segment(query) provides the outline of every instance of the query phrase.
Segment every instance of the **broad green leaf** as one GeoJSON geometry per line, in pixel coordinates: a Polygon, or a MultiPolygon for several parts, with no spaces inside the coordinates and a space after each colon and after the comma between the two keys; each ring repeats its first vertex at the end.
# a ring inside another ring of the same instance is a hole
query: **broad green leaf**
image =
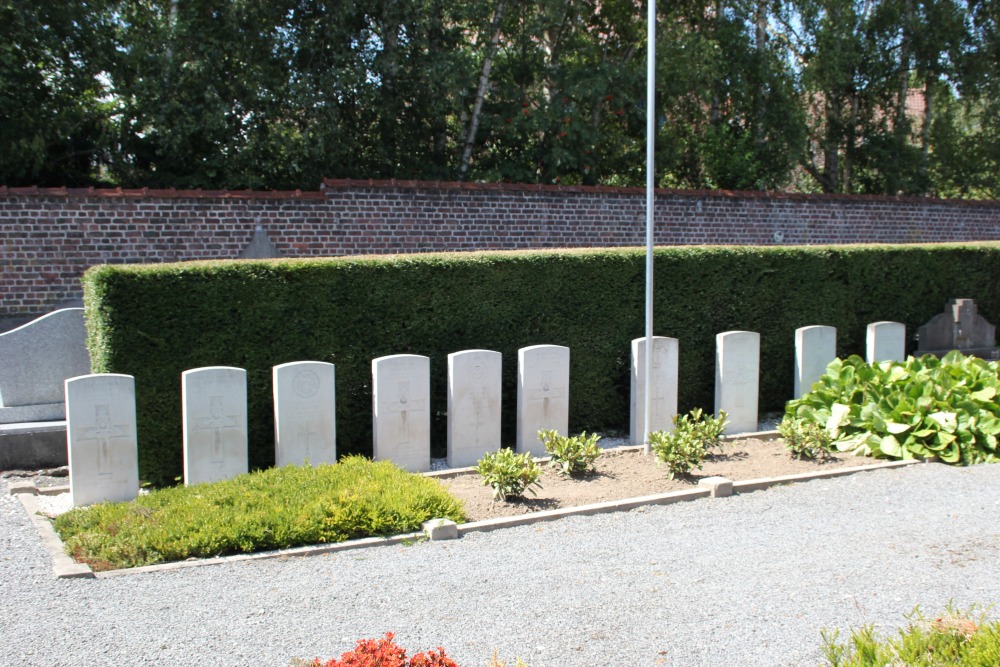
{"type": "Polygon", "coordinates": [[[888,421],[884,424],[886,425],[886,429],[890,434],[897,435],[905,432],[911,428],[911,425],[898,423],[896,422],[888,421]]]}
{"type": "Polygon", "coordinates": [[[879,445],[879,449],[888,456],[894,458],[898,458],[902,456],[903,449],[897,439],[893,435],[889,435],[882,438],[879,445]]]}
{"type": "Polygon", "coordinates": [[[936,422],[945,430],[953,432],[957,427],[957,420],[955,412],[948,412],[940,411],[928,415],[928,418],[936,422]]]}
{"type": "Polygon", "coordinates": [[[978,391],[971,393],[970,397],[978,401],[988,401],[996,396],[997,392],[995,388],[991,386],[988,386],[978,391]]]}

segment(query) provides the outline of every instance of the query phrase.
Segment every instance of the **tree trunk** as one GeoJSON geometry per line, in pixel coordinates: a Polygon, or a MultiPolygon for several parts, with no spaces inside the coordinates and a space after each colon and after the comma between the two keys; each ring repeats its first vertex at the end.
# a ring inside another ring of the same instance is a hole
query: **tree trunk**
{"type": "Polygon", "coordinates": [[[505,4],[504,0],[498,0],[491,27],[491,38],[485,55],[472,112],[468,127],[459,170],[459,179],[464,181],[470,166],[471,156],[477,132],[482,108],[489,83],[492,66],[497,50],[502,31],[502,21],[505,4]]]}

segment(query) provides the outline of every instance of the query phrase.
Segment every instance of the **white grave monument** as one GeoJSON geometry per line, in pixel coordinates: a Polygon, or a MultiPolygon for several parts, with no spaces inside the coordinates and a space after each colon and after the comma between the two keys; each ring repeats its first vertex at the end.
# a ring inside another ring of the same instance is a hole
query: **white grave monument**
{"type": "Polygon", "coordinates": [[[401,468],[413,472],[430,471],[430,359],[425,356],[402,354],[377,358],[372,361],[373,387],[373,458],[377,460],[390,460],[401,468]]]}
{"type": "Polygon", "coordinates": [[[518,384],[516,450],[520,452],[529,452],[534,456],[547,456],[546,451],[537,434],[539,430],[553,429],[562,435],[568,435],[569,377],[570,350],[566,347],[553,345],[538,345],[519,349],[518,354],[518,384]]]}
{"type": "Polygon", "coordinates": [[[224,480],[248,472],[247,417],[247,383],[245,370],[231,367],[204,367],[185,371],[182,376],[183,440],[183,472],[185,485],[224,480]]]}
{"type": "Polygon", "coordinates": [[[105,501],[114,502],[128,501],[137,498],[139,487],[136,424],[135,385],[133,376],[116,374],[94,374],[65,379],[65,395],[67,423],[67,437],[71,500],[74,506],[88,505],[105,501]]]}
{"type": "Polygon", "coordinates": [[[905,348],[906,332],[905,325],[899,322],[881,321],[872,323],[867,326],[866,346],[866,361],[871,364],[876,362],[887,361],[901,362],[905,360],[905,348]]]}
{"type": "Polygon", "coordinates": [[[836,357],[836,327],[817,325],[802,327],[795,331],[795,355],[794,398],[798,399],[810,391],[813,384],[824,374],[827,367],[836,357]]]}
{"type": "Polygon", "coordinates": [[[501,443],[501,380],[502,356],[499,352],[484,350],[467,350],[448,355],[448,393],[447,464],[453,468],[475,465],[485,453],[499,450],[501,443]]]}
{"type": "MultiPolygon", "coordinates": [[[[659,336],[654,336],[652,340],[653,354],[651,361],[651,371],[650,385],[652,397],[651,402],[650,431],[670,431],[674,429],[673,420],[677,412],[679,349],[679,339],[659,336]]],[[[631,341],[630,442],[636,445],[643,444],[643,436],[645,413],[645,390],[646,338],[642,337],[631,341]]]]}
{"type": "Polygon", "coordinates": [[[715,413],[717,417],[722,410],[728,414],[727,434],[758,431],[759,355],[760,337],[758,333],[745,331],[731,331],[718,334],[716,338],[717,347],[716,354],[715,413]]]}
{"type": "Polygon", "coordinates": [[[298,465],[336,464],[335,379],[335,366],[331,363],[312,361],[283,363],[272,368],[275,426],[275,464],[279,467],[291,464],[298,465]]]}

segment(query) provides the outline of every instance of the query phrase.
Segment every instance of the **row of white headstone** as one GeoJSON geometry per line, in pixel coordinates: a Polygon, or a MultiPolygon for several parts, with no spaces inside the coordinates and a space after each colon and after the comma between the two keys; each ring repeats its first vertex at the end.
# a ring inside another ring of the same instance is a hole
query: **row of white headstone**
{"type": "MultiPolygon", "coordinates": [[[[98,374],[66,379],[65,388],[71,493],[73,505],[134,499],[139,492],[134,379],[131,375],[98,374]]],[[[230,478],[248,471],[246,370],[228,367],[206,367],[182,373],[183,451],[183,480],[187,485],[230,478]]],[[[373,455],[376,460],[387,459],[410,471],[430,470],[430,358],[416,355],[392,355],[373,360],[373,455]]],[[[279,365],[272,369],[275,424],[275,465],[336,462],[335,366],[325,362],[305,361],[279,365]]],[[[447,434],[447,462],[450,467],[468,466],[501,447],[501,353],[487,350],[468,350],[448,355],[447,434]]],[[[536,345],[518,350],[516,449],[539,457],[546,453],[536,434],[542,428],[568,433],[570,348],[553,345],[536,345]]],[[[717,335],[715,412],[727,411],[731,434],[757,430],[760,338],[756,332],[732,331],[717,335]]],[[[651,430],[670,429],[677,410],[679,343],[676,338],[653,337],[651,430]]],[[[813,325],[796,330],[795,396],[805,394],[836,354],[836,329],[813,325]]],[[[640,445],[643,439],[645,396],[645,337],[631,341],[630,441],[640,445]]],[[[903,360],[905,329],[901,323],[878,322],[868,326],[868,360],[903,360]]]]}

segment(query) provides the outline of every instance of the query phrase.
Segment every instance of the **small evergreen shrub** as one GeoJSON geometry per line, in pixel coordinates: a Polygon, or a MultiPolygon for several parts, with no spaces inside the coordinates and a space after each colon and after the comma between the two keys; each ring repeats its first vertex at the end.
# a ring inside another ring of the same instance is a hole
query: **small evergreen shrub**
{"type": "Polygon", "coordinates": [[[375,462],[352,455],[333,465],[272,468],[213,483],[156,490],[127,503],[106,503],[71,510],[55,519],[55,527],[72,556],[98,570],[125,568],[167,562],[341,541],[368,536],[413,532],[431,517],[465,521],[461,503],[445,491],[440,482],[402,470],[388,461],[375,462]]]}
{"type": "Polygon", "coordinates": [[[688,415],[675,415],[673,432],[657,431],[649,434],[650,446],[658,461],[666,465],[671,479],[678,475],[687,475],[694,469],[700,469],[711,448],[722,450],[721,437],[728,422],[726,411],[720,411],[719,417],[704,414],[700,408],[695,408],[688,415]]]}
{"type": "Polygon", "coordinates": [[[791,457],[802,460],[826,460],[831,459],[832,439],[824,427],[815,423],[786,418],[778,424],[778,431],[784,441],[786,449],[790,452],[791,457]]]}
{"type": "Polygon", "coordinates": [[[909,625],[899,631],[899,637],[885,639],[878,637],[871,625],[852,630],[850,640],[844,644],[837,643],[839,632],[822,633],[824,644],[823,650],[827,667],[880,667],[884,665],[900,665],[930,667],[943,667],[957,665],[965,667],[994,667],[1000,664],[1000,622],[986,622],[985,613],[975,606],[966,612],[955,610],[950,604],[943,614],[932,619],[925,618],[918,608],[908,617],[909,625]]]}
{"type": "Polygon", "coordinates": [[[490,485],[495,499],[502,501],[523,496],[526,491],[535,496],[534,486],[542,487],[538,481],[543,471],[527,451],[518,455],[508,448],[503,448],[496,452],[485,454],[474,468],[483,478],[483,485],[490,485]]]}
{"type": "Polygon", "coordinates": [[[559,469],[560,474],[571,475],[584,472],[593,468],[594,463],[601,453],[598,443],[600,436],[593,434],[589,436],[584,432],[577,436],[560,436],[556,430],[539,430],[538,436],[551,458],[550,465],[559,469]]]}

